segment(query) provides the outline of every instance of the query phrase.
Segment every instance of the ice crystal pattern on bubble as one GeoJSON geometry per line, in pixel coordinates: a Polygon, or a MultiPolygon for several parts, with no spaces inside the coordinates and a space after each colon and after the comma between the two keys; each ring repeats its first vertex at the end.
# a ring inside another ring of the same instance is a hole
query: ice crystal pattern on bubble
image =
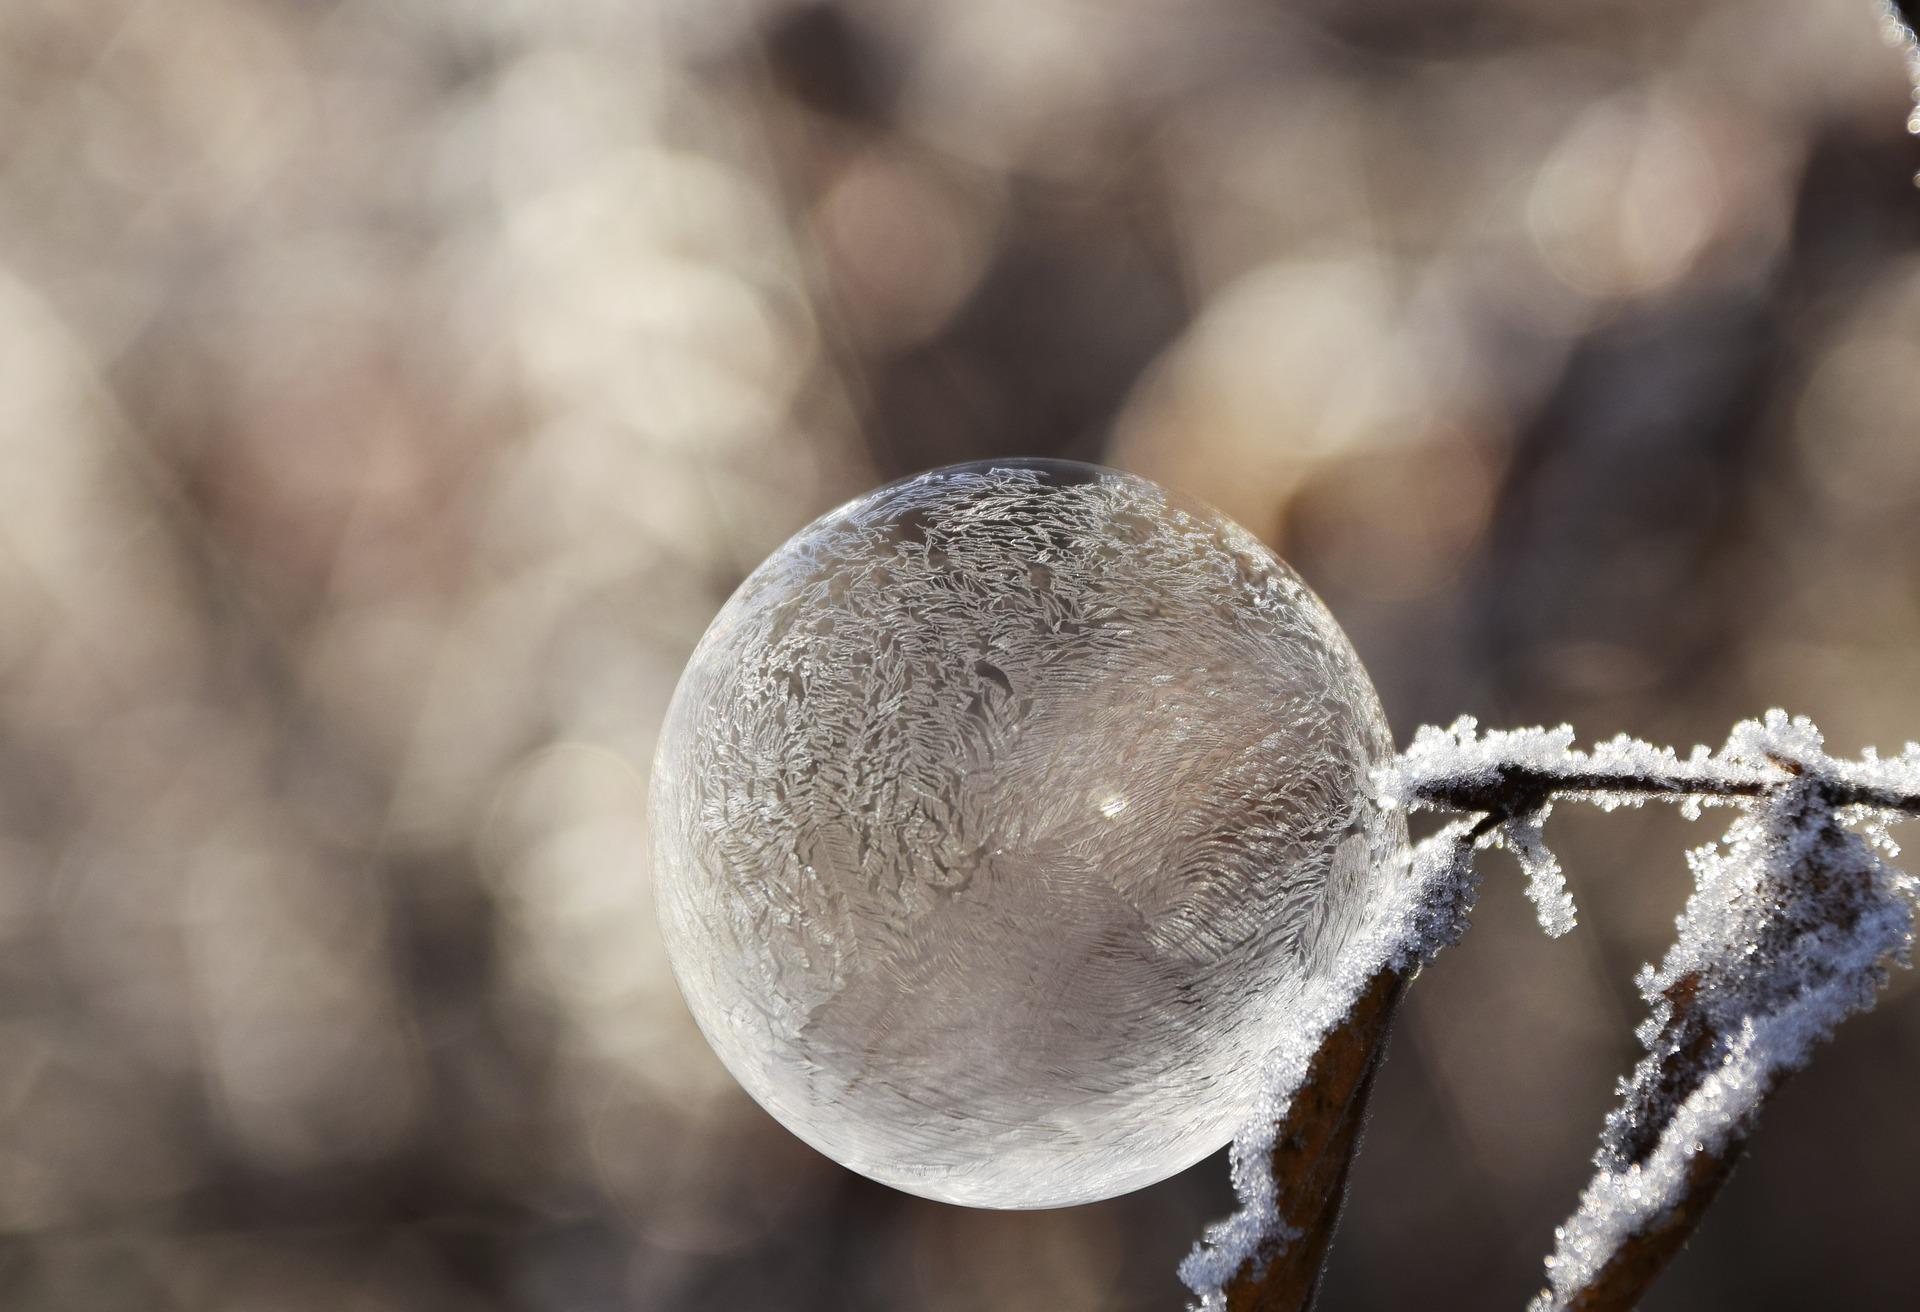
{"type": "Polygon", "coordinates": [[[1046,461],[942,469],[873,493],[804,529],[743,583],[701,642],[678,689],[656,763],[652,823],[662,922],[675,970],[702,1029],[740,1082],[791,1130],[844,1164],[903,1189],[976,1206],[1052,1206],[1109,1196],[1162,1179],[1223,1145],[1258,1096],[1260,1063],[1359,921],[1370,883],[1404,877],[1404,821],[1371,800],[1367,775],[1392,749],[1375,694],[1337,625],[1290,571],[1245,531],[1132,475],[1046,461]]]}

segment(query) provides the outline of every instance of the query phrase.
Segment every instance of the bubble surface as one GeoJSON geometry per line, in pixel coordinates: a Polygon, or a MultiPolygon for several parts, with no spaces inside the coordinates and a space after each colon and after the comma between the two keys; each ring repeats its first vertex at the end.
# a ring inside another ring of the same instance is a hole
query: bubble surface
{"type": "Polygon", "coordinates": [[[839,1163],[902,1190],[974,1207],[1047,1207],[1101,1199],[1164,1179],[1224,1145],[1258,1094],[1261,1064],[1306,979],[1327,968],[1378,883],[1405,868],[1405,821],[1373,803],[1367,774],[1391,753],[1391,738],[1369,678],[1326,609],[1270,550],[1225,518],[1128,474],[1069,462],[1006,461],[944,468],[876,491],[810,524],[752,573],[707,630],[676,691],[654,765],[651,827],[660,916],[672,966],[698,1023],[729,1070],[782,1124],[839,1163]]]}

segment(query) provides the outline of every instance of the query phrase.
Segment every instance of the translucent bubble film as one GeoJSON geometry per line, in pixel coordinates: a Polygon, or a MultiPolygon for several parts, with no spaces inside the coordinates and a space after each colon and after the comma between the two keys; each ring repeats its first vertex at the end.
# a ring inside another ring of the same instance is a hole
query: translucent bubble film
{"type": "Polygon", "coordinates": [[[1405,827],[1369,800],[1367,772],[1392,749],[1375,691],[1336,623],[1293,573],[1245,530],[1136,476],[1065,462],[1015,461],[948,467],[876,491],[803,529],[747,579],[706,632],[677,689],[654,768],[651,828],[661,919],[676,977],[705,1035],[742,1085],[794,1133],[844,1165],[903,1190],[976,1207],[1047,1207],[1110,1197],[1166,1178],[1223,1145],[1255,1096],[1260,1058],[1285,1026],[1302,981],[1324,968],[1361,915],[1371,886],[1402,868],[1405,827]]]}

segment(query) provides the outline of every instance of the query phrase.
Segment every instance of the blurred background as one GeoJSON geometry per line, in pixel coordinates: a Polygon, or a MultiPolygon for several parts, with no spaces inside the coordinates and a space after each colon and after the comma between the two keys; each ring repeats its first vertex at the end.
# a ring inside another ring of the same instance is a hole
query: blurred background
{"type": "MultiPolygon", "coordinates": [[[[879,481],[948,461],[1019,452],[1109,461],[1215,502],[1280,549],[1327,599],[1371,667],[1398,733],[1460,714],[1717,745],[1735,719],[1777,704],[1816,717],[1840,751],[1920,736],[1920,204],[1904,71],[1871,0],[166,0],[9,0],[0,11],[0,1306],[22,1312],[811,1309],[1173,1309],[1176,1261],[1230,1201],[1222,1160],[1111,1204],[1040,1214],[969,1213],[890,1193],[812,1155],[740,1093],[700,1041],[663,963],[646,877],[644,799],[652,740],[683,659],[730,588],[793,529],[879,481]]],[[[1663,949],[1688,886],[1682,851],[1720,832],[1661,812],[1602,818],[1563,807],[1554,829],[1583,911],[1580,933],[1549,943],[1496,854],[1474,932],[1413,989],[1384,1073],[1324,1301],[1328,1308],[1520,1307],[1580,1184],[1641,1010],[1630,977],[1663,949]]],[[[1920,997],[1906,978],[1776,1099],[1748,1161],[1649,1308],[1912,1307],[1920,997]]]]}

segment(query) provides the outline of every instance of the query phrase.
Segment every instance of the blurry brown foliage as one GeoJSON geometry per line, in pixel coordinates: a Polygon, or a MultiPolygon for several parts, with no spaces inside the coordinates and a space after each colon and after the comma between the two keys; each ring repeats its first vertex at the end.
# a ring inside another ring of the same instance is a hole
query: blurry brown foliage
{"type": "MultiPolygon", "coordinates": [[[[1860,0],[1439,0],[838,0],[10,0],[0,22],[0,1307],[39,1309],[1166,1308],[1181,1298],[1173,1266],[1227,1195],[1217,1162],[1141,1195],[1067,1213],[979,1215],[895,1195],[815,1158],[750,1105],[709,1056],[674,993],[651,918],[642,803],[652,739],[681,661],[729,588],[795,527],[882,478],[954,459],[1019,452],[1105,459],[1211,500],[1280,547],[1350,629],[1401,728],[1462,713],[1691,742],[1775,702],[1815,716],[1840,750],[1920,735],[1920,228],[1902,68],[1860,0]]],[[[1631,1061],[1632,968],[1660,950],[1685,888],[1672,816],[1592,827],[1568,815],[1559,848],[1586,900],[1588,931],[1550,945],[1504,894],[1408,1001],[1325,1295],[1335,1308],[1518,1305],[1579,1183],[1613,1075],[1631,1061]]],[[[1920,1041],[1913,1010],[1890,1002],[1778,1097],[1756,1152],[1647,1307],[1904,1307],[1920,1041]]]]}

